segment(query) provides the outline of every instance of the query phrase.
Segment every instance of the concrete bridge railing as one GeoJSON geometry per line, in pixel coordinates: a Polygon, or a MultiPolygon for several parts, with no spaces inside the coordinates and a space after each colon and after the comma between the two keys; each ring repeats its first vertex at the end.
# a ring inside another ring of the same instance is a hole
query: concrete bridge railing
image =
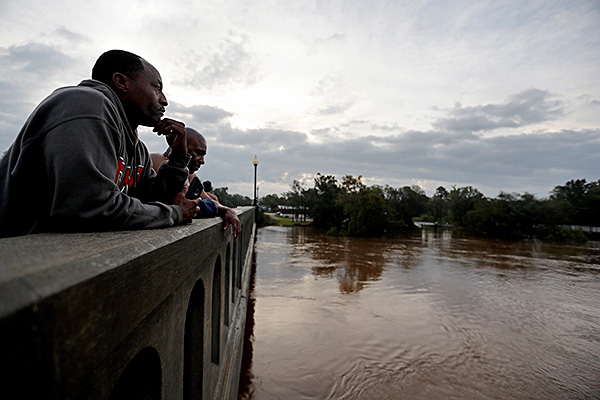
{"type": "Polygon", "coordinates": [[[196,220],[190,225],[158,230],[73,234],[41,234],[0,240],[0,388],[3,399],[236,399],[252,252],[255,235],[254,211],[252,207],[236,208],[243,227],[241,236],[234,241],[230,229],[224,232],[220,218],[196,220]]]}

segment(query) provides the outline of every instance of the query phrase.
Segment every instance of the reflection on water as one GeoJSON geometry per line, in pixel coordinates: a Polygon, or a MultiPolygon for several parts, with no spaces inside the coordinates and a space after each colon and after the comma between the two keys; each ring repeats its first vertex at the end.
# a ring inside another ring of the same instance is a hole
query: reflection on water
{"type": "Polygon", "coordinates": [[[257,244],[255,284],[251,297],[254,308],[248,317],[253,326],[247,326],[250,351],[241,380],[240,399],[270,399],[573,399],[600,398],[600,247],[596,241],[586,245],[551,245],[538,242],[510,242],[454,237],[448,232],[421,232],[411,237],[392,239],[368,239],[327,237],[307,228],[268,227],[260,230],[257,244]]]}
{"type": "Polygon", "coordinates": [[[337,278],[341,293],[351,293],[360,291],[367,282],[379,279],[386,261],[383,253],[386,249],[386,244],[375,240],[355,239],[351,242],[347,238],[306,235],[307,229],[297,229],[298,234],[288,237],[288,241],[291,245],[291,252],[292,266],[298,265],[302,268],[306,268],[306,255],[311,255],[311,269],[316,276],[337,278]]]}

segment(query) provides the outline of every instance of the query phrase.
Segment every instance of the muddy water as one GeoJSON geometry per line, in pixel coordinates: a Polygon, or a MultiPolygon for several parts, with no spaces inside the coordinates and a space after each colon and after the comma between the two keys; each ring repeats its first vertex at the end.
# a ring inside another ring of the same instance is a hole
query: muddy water
{"type": "Polygon", "coordinates": [[[248,319],[245,365],[241,380],[240,399],[600,399],[600,242],[591,242],[585,245],[550,245],[537,242],[510,242],[454,237],[448,232],[424,231],[410,237],[395,239],[329,238],[308,228],[269,227],[260,229],[256,249],[256,269],[248,319]]]}

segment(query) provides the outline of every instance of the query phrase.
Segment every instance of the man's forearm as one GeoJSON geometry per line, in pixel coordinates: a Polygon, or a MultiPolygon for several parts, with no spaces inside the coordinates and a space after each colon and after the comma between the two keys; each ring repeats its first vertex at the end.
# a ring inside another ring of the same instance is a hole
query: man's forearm
{"type": "Polygon", "coordinates": [[[173,152],[169,155],[169,159],[160,166],[153,183],[150,198],[147,200],[157,200],[168,204],[172,204],[176,196],[183,188],[186,182],[188,175],[187,165],[191,157],[187,154],[182,154],[178,152],[173,152]]]}
{"type": "Polygon", "coordinates": [[[216,201],[212,201],[216,204],[219,216],[224,217],[227,212],[228,211],[233,210],[230,208],[222,205],[216,201]]]}

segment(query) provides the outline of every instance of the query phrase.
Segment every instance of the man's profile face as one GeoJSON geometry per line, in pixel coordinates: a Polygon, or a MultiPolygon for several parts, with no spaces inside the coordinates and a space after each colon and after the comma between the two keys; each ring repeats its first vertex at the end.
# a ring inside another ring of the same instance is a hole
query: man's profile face
{"type": "Polygon", "coordinates": [[[207,143],[200,138],[196,137],[188,136],[187,144],[188,148],[188,152],[192,157],[188,165],[188,167],[190,174],[196,172],[201,166],[205,164],[204,158],[206,154],[207,150],[207,143]]]}
{"type": "Polygon", "coordinates": [[[140,125],[152,127],[161,120],[165,112],[165,108],[168,104],[167,100],[162,91],[163,87],[161,76],[157,70],[150,64],[147,61],[143,60],[144,69],[128,80],[128,93],[121,99],[131,124],[135,126],[140,125]]]}

